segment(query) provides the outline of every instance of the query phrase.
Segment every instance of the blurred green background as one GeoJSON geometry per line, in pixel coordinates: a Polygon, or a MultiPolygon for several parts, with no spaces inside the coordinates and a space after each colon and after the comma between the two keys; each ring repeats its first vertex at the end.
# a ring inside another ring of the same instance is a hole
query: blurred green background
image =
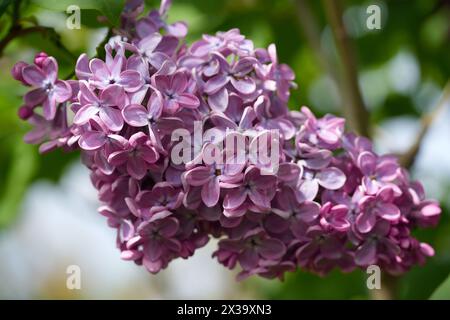
{"type": "MultiPolygon", "coordinates": [[[[434,108],[448,80],[450,72],[450,0],[352,1],[343,1],[343,18],[353,46],[361,91],[366,105],[370,112],[371,131],[380,152],[402,152],[407,150],[419,130],[421,117],[434,108]],[[367,7],[376,3],[381,9],[381,30],[370,30],[366,27],[367,7]]],[[[82,29],[70,30],[64,25],[67,15],[61,8],[78,1],[29,1],[23,0],[20,9],[20,19],[23,26],[41,25],[51,27],[56,32],[32,33],[9,42],[0,59],[0,235],[13,229],[20,219],[23,198],[31,184],[37,181],[48,180],[57,183],[69,165],[78,159],[78,154],[68,154],[58,151],[39,157],[36,147],[22,144],[22,137],[29,127],[16,116],[25,89],[9,76],[11,68],[17,60],[31,61],[35,53],[43,51],[56,57],[59,63],[61,78],[70,75],[79,54],[86,51],[91,57],[107,32],[107,27],[96,19],[102,6],[90,6],[81,13],[82,29]]],[[[259,47],[266,47],[271,43],[276,43],[280,62],[289,64],[295,72],[298,89],[292,92],[290,107],[294,109],[306,104],[317,114],[333,113],[342,115],[342,106],[347,103],[327,69],[323,69],[317,49],[305,33],[305,24],[314,23],[318,33],[315,39],[322,52],[330,60],[332,70],[339,70],[339,58],[322,1],[270,0],[175,0],[169,15],[169,21],[183,20],[189,24],[188,43],[204,34],[237,27],[259,47]],[[312,12],[306,16],[302,6],[306,4],[312,12]]],[[[400,279],[398,297],[404,299],[427,299],[446,279],[450,270],[450,223],[449,210],[450,172],[448,163],[450,147],[448,106],[439,118],[446,119],[440,126],[431,125],[436,137],[423,140],[428,146],[421,149],[416,163],[412,168],[412,175],[424,179],[428,194],[442,201],[443,213],[438,228],[417,232],[417,237],[435,246],[436,254],[424,267],[416,267],[400,279]],[[443,155],[432,153],[436,150],[447,153],[443,155]]],[[[372,297],[366,286],[366,274],[362,270],[347,275],[336,271],[323,278],[301,272],[289,274],[284,282],[250,279],[238,286],[250,297],[284,299],[364,299],[372,297]]],[[[14,1],[0,0],[0,39],[7,37],[14,12],[14,1]]],[[[120,7],[121,1],[108,1],[108,11],[101,14],[114,16],[115,5],[120,7]]],[[[450,284],[443,284],[437,297],[450,298],[450,284]]],[[[149,8],[159,6],[159,1],[146,1],[149,8]]]]}

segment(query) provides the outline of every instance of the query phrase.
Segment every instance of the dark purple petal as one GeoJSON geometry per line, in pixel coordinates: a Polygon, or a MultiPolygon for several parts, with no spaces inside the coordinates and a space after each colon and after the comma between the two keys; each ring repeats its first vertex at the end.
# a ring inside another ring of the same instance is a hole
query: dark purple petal
{"type": "Polygon", "coordinates": [[[371,265],[376,263],[376,243],[377,242],[368,240],[357,249],[355,253],[355,263],[360,266],[366,266],[371,265]]]}
{"type": "Polygon", "coordinates": [[[212,174],[210,169],[206,167],[197,167],[195,168],[190,170],[186,173],[185,178],[187,183],[193,186],[202,186],[208,182],[212,177],[212,174]]]}
{"type": "Polygon", "coordinates": [[[259,248],[258,249],[259,254],[263,257],[270,260],[275,260],[279,259],[285,254],[286,250],[286,248],[284,244],[280,240],[274,239],[265,239],[267,240],[263,240],[259,248]]]}

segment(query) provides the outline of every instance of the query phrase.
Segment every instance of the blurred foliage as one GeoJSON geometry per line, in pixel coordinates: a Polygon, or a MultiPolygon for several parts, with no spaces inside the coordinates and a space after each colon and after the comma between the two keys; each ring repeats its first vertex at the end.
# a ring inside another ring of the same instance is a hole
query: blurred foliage
{"type": "Polygon", "coordinates": [[[32,0],[32,3],[44,8],[55,11],[65,12],[69,6],[77,5],[80,9],[89,10],[94,10],[98,12],[98,15],[102,15],[106,16],[110,25],[115,26],[119,21],[119,17],[125,2],[125,0],[32,0]]]}
{"type": "MultiPolygon", "coordinates": [[[[406,115],[417,118],[433,105],[435,96],[442,88],[450,75],[450,0],[427,0],[367,1],[349,0],[345,4],[345,21],[353,40],[364,98],[371,111],[371,121],[374,126],[388,119],[406,115]],[[380,4],[383,23],[381,30],[367,30],[365,23],[367,5],[380,4]],[[416,70],[415,76],[403,81],[405,69],[416,70]]],[[[38,179],[57,180],[67,164],[79,155],[58,152],[38,157],[36,147],[24,145],[20,140],[29,127],[17,118],[16,113],[25,90],[10,77],[9,70],[17,60],[31,61],[36,52],[45,51],[59,59],[61,78],[70,75],[77,57],[82,51],[94,56],[96,46],[102,41],[108,25],[99,22],[98,15],[105,15],[111,24],[116,22],[123,0],[23,0],[20,12],[23,23],[32,25],[36,23],[53,28],[62,36],[60,46],[50,37],[35,33],[16,39],[9,44],[0,60],[0,203],[0,228],[11,222],[20,207],[21,198],[29,184],[38,179]],[[82,8],[81,17],[82,27],[79,31],[65,29],[66,8],[70,4],[77,4],[82,8]]],[[[169,21],[184,20],[190,25],[189,43],[204,34],[237,27],[259,47],[276,42],[280,62],[289,64],[294,70],[299,88],[293,91],[290,106],[294,108],[308,104],[318,115],[330,112],[340,114],[342,101],[325,71],[320,66],[316,53],[308,42],[302,30],[294,0],[226,0],[222,1],[200,0],[175,0],[169,15],[169,21]]],[[[263,298],[296,298],[365,299],[371,297],[365,286],[366,273],[360,271],[345,275],[336,271],[324,278],[302,272],[288,275],[284,282],[252,279],[246,282],[263,298]]],[[[417,235],[435,246],[437,254],[423,267],[416,267],[400,280],[400,298],[427,299],[448,275],[450,270],[450,229],[449,208],[444,207],[443,218],[438,228],[422,231],[417,235]]],[[[308,1],[321,32],[320,42],[331,58],[336,59],[336,52],[321,1],[308,1]]],[[[0,39],[5,37],[10,27],[14,1],[0,0],[0,39]]],[[[450,298],[450,280],[448,278],[432,298],[450,298]]],[[[146,1],[148,9],[159,7],[159,0],[146,1]]],[[[443,194],[449,194],[449,184],[443,194]]]]}
{"type": "Polygon", "coordinates": [[[431,297],[432,300],[446,300],[450,299],[450,275],[438,288],[433,294],[431,297]]]}

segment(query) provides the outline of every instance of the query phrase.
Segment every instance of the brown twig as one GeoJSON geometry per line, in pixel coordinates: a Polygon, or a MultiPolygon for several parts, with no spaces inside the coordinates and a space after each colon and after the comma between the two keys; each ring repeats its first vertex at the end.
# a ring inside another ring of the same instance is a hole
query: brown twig
{"type": "MultiPolygon", "coordinates": [[[[345,88],[340,80],[340,76],[336,71],[336,64],[333,58],[323,48],[320,42],[320,30],[314,14],[307,0],[296,0],[295,2],[298,20],[300,24],[308,42],[315,53],[315,56],[324,71],[327,72],[337,88],[343,103],[350,100],[349,94],[347,88],[345,88]]],[[[343,113],[348,118],[350,117],[349,108],[344,108],[343,113]]]]}
{"type": "Polygon", "coordinates": [[[75,56],[65,47],[61,41],[60,37],[53,28],[35,25],[30,27],[25,28],[20,24],[21,22],[20,7],[21,9],[21,0],[17,0],[13,2],[13,7],[11,15],[11,25],[6,36],[0,41],[0,57],[2,57],[4,53],[5,48],[9,45],[10,42],[19,37],[34,33],[39,33],[48,38],[62,51],[72,58],[75,56]]]}
{"type": "Polygon", "coordinates": [[[423,116],[421,120],[421,127],[419,132],[414,142],[408,151],[401,155],[399,160],[401,165],[406,168],[412,167],[421,148],[422,142],[433,122],[443,110],[447,103],[450,98],[450,80],[449,80],[443,90],[443,92],[436,107],[431,111],[423,116]]]}
{"type": "Polygon", "coordinates": [[[383,272],[381,280],[381,289],[376,289],[370,290],[370,295],[372,300],[392,300],[398,298],[399,291],[398,293],[399,288],[398,284],[400,279],[398,276],[393,276],[383,272]]]}
{"type": "Polygon", "coordinates": [[[299,24],[300,24],[308,42],[315,53],[319,63],[324,70],[328,72],[335,82],[338,84],[338,77],[334,67],[330,61],[331,59],[328,55],[326,51],[322,47],[320,41],[321,36],[319,27],[312,11],[307,0],[296,0],[295,2],[297,15],[299,24]]]}
{"type": "Polygon", "coordinates": [[[323,0],[326,13],[328,19],[332,30],[336,45],[342,64],[342,74],[343,84],[347,89],[349,101],[348,105],[344,103],[344,110],[348,119],[350,127],[358,133],[365,136],[369,136],[369,114],[364,104],[361,92],[359,87],[358,80],[357,70],[350,40],[342,19],[343,12],[341,4],[339,0],[323,0]]]}
{"type": "Polygon", "coordinates": [[[17,26],[13,28],[12,27],[9,33],[0,41],[0,58],[3,54],[3,52],[7,45],[13,40],[18,37],[24,36],[33,33],[41,33],[45,32],[42,27],[38,26],[35,26],[27,28],[22,28],[17,26]]]}

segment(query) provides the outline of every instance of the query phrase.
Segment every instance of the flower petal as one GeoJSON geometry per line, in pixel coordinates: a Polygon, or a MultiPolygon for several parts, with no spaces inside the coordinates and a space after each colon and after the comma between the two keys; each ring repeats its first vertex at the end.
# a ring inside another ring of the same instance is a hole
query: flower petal
{"type": "Polygon", "coordinates": [[[120,110],[112,107],[104,107],[100,109],[99,114],[100,118],[108,128],[112,131],[119,131],[122,129],[124,122],[122,115],[120,110]]]}
{"type": "Polygon", "coordinates": [[[199,100],[195,95],[187,93],[182,93],[177,97],[177,101],[179,104],[180,105],[187,108],[195,108],[199,106],[200,105],[200,101],[199,100]]]}
{"type": "Polygon", "coordinates": [[[46,76],[42,70],[36,66],[34,65],[29,65],[22,69],[22,75],[25,81],[31,85],[37,87],[41,87],[45,81],[46,80],[46,76]]]}
{"type": "Polygon", "coordinates": [[[227,76],[223,74],[220,74],[213,77],[206,82],[204,88],[205,93],[210,94],[211,94],[215,93],[221,89],[227,84],[229,80],[228,76],[227,76]]]}
{"type": "Polygon", "coordinates": [[[91,105],[86,105],[80,108],[76,114],[73,120],[74,123],[78,125],[82,125],[82,124],[86,123],[92,118],[99,112],[99,107],[95,105],[89,104],[91,105]]]}
{"type": "Polygon", "coordinates": [[[368,240],[364,243],[356,250],[355,255],[355,263],[360,266],[366,266],[371,265],[376,263],[376,243],[377,242],[368,240]]]}
{"type": "Polygon", "coordinates": [[[324,169],[318,173],[316,177],[320,185],[325,188],[331,190],[336,190],[340,188],[345,184],[346,178],[345,174],[339,169],[335,167],[330,167],[324,169]]]}
{"type": "Polygon", "coordinates": [[[196,186],[202,186],[208,182],[211,178],[212,174],[210,169],[206,167],[197,167],[188,171],[185,176],[186,181],[189,185],[196,186]]]}
{"type": "Polygon", "coordinates": [[[98,149],[104,145],[106,141],[105,134],[101,132],[85,132],[80,138],[78,142],[80,147],[81,148],[85,150],[94,150],[98,149]]]}
{"type": "Polygon", "coordinates": [[[202,188],[201,194],[204,204],[208,207],[212,207],[217,204],[219,199],[220,193],[220,187],[219,182],[217,176],[216,178],[210,179],[202,188]]]}
{"type": "Polygon", "coordinates": [[[146,109],[146,108],[141,105],[137,104],[133,104],[126,106],[122,111],[122,115],[125,121],[130,125],[135,127],[139,127],[146,126],[148,123],[148,113],[146,109]]]}
{"type": "Polygon", "coordinates": [[[236,90],[241,93],[247,95],[252,94],[256,89],[256,85],[253,79],[249,77],[246,77],[238,79],[231,77],[231,83],[236,90]]]}

